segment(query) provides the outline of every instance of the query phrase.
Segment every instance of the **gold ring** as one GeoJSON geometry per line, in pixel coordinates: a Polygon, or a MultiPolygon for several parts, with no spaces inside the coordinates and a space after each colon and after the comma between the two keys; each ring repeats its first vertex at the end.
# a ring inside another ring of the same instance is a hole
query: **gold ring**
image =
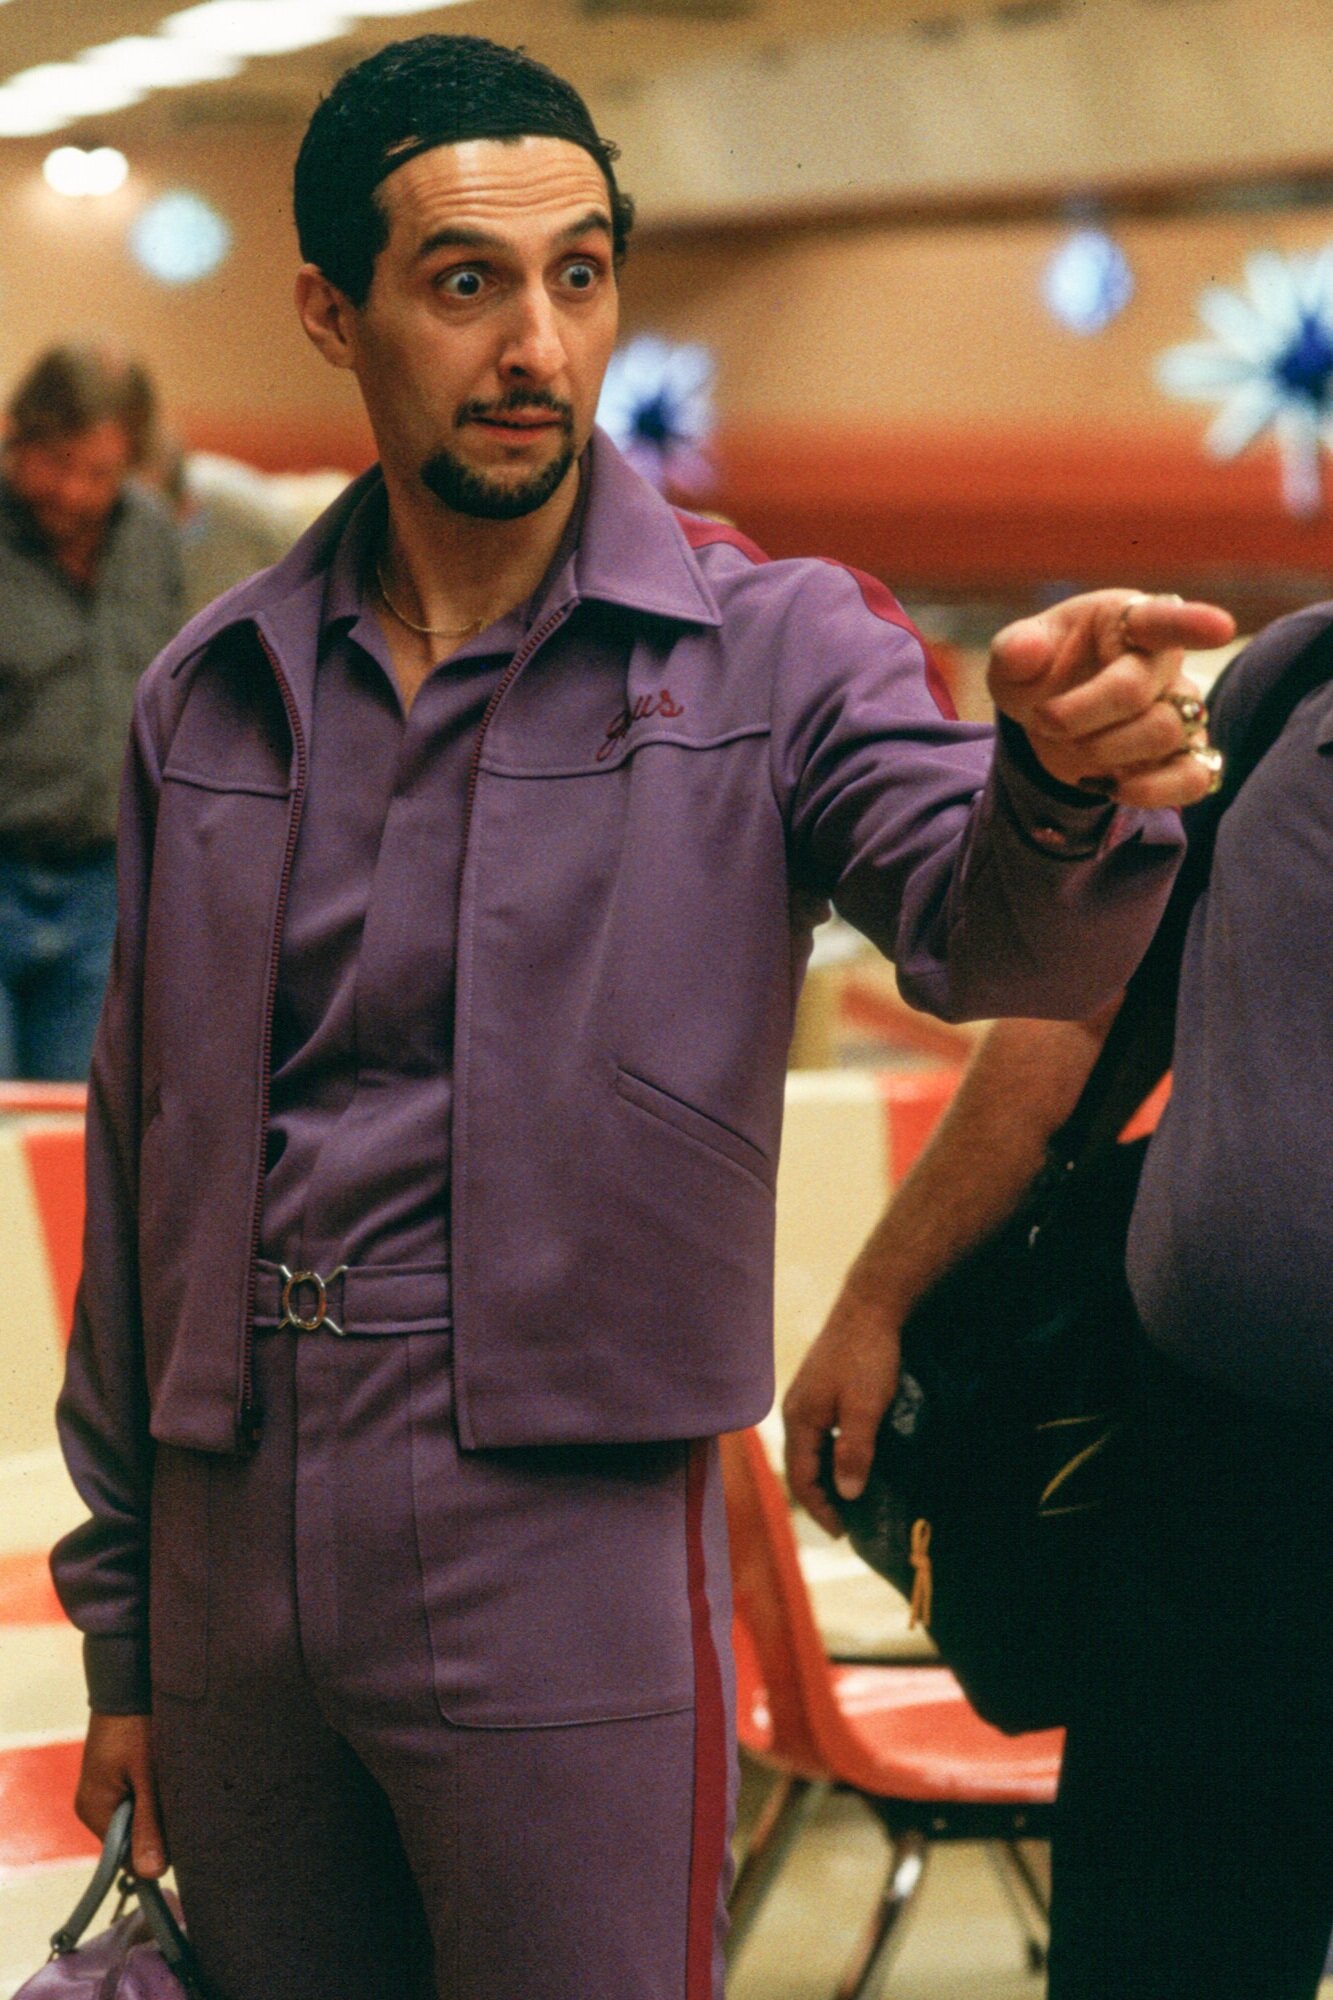
{"type": "Polygon", "coordinates": [[[1198,695],[1176,691],[1167,691],[1158,696],[1159,700],[1174,708],[1186,730],[1201,730],[1207,727],[1209,716],[1207,705],[1198,695]]]}
{"type": "Polygon", "coordinates": [[[1146,594],[1140,593],[1124,604],[1119,614],[1118,633],[1122,652],[1143,655],[1150,650],[1136,643],[1131,637],[1128,630],[1128,614],[1140,603],[1149,601],[1146,594]]]}
{"type": "Polygon", "coordinates": [[[1191,748],[1188,754],[1204,769],[1209,773],[1208,795],[1212,795],[1221,789],[1224,775],[1225,761],[1221,751],[1209,745],[1191,748]]]}

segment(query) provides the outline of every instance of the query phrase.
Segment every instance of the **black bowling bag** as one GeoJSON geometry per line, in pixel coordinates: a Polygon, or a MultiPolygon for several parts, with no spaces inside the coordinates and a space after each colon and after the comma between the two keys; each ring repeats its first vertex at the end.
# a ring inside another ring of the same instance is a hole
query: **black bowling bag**
{"type": "Polygon", "coordinates": [[[1008,1734],[1066,1723],[1086,1664],[1095,1655],[1099,1571],[1109,1552],[1127,1426],[1147,1345],[1125,1277],[1125,1243],[1147,1141],[1121,1143],[1117,1134],[1170,1065],[1180,967],[1191,912],[1206,885],[1220,817],[1304,698],[1327,683],[1333,670],[1333,605],[1287,620],[1258,670],[1241,674],[1230,709],[1222,790],[1187,812],[1188,852],[1165,919],[1125,998],[1076,1108],[1051,1143],[1046,1164],[1010,1221],[946,1273],[904,1324],[900,1389],[880,1427],[871,1479],[856,1502],[840,1499],[832,1480],[832,1439],[827,1440],[822,1483],[858,1554],[907,1595],[980,1715],[1008,1734]]]}

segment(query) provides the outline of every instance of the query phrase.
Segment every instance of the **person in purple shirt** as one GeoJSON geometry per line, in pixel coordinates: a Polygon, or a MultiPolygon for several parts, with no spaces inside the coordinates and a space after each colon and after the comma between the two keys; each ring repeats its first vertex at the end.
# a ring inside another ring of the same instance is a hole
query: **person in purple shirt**
{"type": "MultiPolygon", "coordinates": [[[[1149,1147],[1129,1233],[1127,1272],[1148,1342],[1143,1379],[1122,1424],[1123,1462],[1096,1569],[1097,1626],[1070,1713],[1054,1836],[1050,2000],[1314,2000],[1333,1924],[1333,1390],[1333,1177],[1326,1125],[1333,1094],[1333,759],[1333,606],[1323,604],[1276,622],[1236,656],[1210,699],[1216,743],[1244,768],[1248,730],[1279,699],[1286,722],[1222,813],[1203,891],[1169,910],[1162,934],[1167,971],[1183,933],[1169,1101],[1149,1147]]],[[[869,1238],[783,1403],[792,1490],[833,1534],[842,1530],[819,1481],[820,1444],[836,1428],[836,1482],[850,1498],[863,1490],[878,1424],[895,1391],[903,1320],[933,1281],[1007,1219],[1043,1164],[1047,1142],[1072,1110],[1117,1011],[1115,1002],[1086,1021],[1001,1020],[982,1042],[940,1129],[869,1238]]],[[[1185,814],[1190,839],[1208,840],[1212,821],[1185,814]]]]}
{"type": "Polygon", "coordinates": [[[1180,648],[1227,637],[1225,613],[1118,589],[1075,600],[1000,636],[991,669],[1000,734],[952,718],[909,621],[883,585],[827,562],[772,562],[730,529],[672,511],[593,427],[632,210],[573,88],[521,54],[472,37],[428,36],[389,47],[348,72],[314,114],[296,166],[300,319],[325,361],[356,376],[380,457],[284,561],[202,613],[148,672],[137,700],[121,805],[118,944],[89,1090],[86,1260],[58,1419],[68,1464],[92,1517],[54,1552],[56,1587],[83,1634],[92,1712],[77,1807],[95,1831],[133,1793],[136,1867],[157,1875],[170,1855],[204,1974],[231,2000],[526,1999],[706,2000],[719,1992],[733,1766],[725,1529],[715,1439],[769,1406],[774,1195],[787,1041],[813,926],[832,900],[897,961],[906,991],[941,1014],[1085,1014],[1118,991],[1155,928],[1181,851],[1176,808],[1208,790],[1216,760],[1181,708],[1180,648]]]}

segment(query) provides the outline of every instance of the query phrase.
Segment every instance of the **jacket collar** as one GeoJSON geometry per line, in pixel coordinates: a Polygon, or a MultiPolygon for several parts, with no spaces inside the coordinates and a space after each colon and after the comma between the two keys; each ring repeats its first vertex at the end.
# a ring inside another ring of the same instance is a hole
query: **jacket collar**
{"type": "MultiPolygon", "coordinates": [[[[573,602],[598,601],[657,618],[715,627],[722,623],[721,612],[671,506],[625,460],[608,437],[597,429],[585,457],[588,492],[582,533],[575,558],[573,602]]],[[[376,465],[349,484],[278,564],[226,592],[185,627],[163,656],[163,668],[173,675],[200,658],[213,641],[232,628],[252,623],[280,660],[300,713],[309,717],[326,575],[346,525],[364,497],[382,480],[376,465]]]]}
{"type": "Polygon", "coordinates": [[[587,457],[589,488],[586,513],[575,564],[576,597],[598,601],[674,621],[717,627],[723,622],[719,607],[673,509],[653,487],[631,467],[604,432],[596,430],[587,457]]]}

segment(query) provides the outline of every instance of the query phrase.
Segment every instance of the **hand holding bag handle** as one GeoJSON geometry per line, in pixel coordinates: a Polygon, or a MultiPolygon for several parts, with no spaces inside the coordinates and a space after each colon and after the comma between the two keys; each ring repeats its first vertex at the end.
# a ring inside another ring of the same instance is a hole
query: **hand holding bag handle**
{"type": "Polygon", "coordinates": [[[130,1867],[133,1801],[129,1796],[118,1805],[109,1824],[102,1851],[90,1883],[70,1916],[50,1939],[53,1959],[72,1954],[119,1876],[125,1898],[135,1898],[158,1951],[186,1994],[209,2000],[187,1940],[164,1893],[155,1880],[134,1875],[130,1867]]]}

